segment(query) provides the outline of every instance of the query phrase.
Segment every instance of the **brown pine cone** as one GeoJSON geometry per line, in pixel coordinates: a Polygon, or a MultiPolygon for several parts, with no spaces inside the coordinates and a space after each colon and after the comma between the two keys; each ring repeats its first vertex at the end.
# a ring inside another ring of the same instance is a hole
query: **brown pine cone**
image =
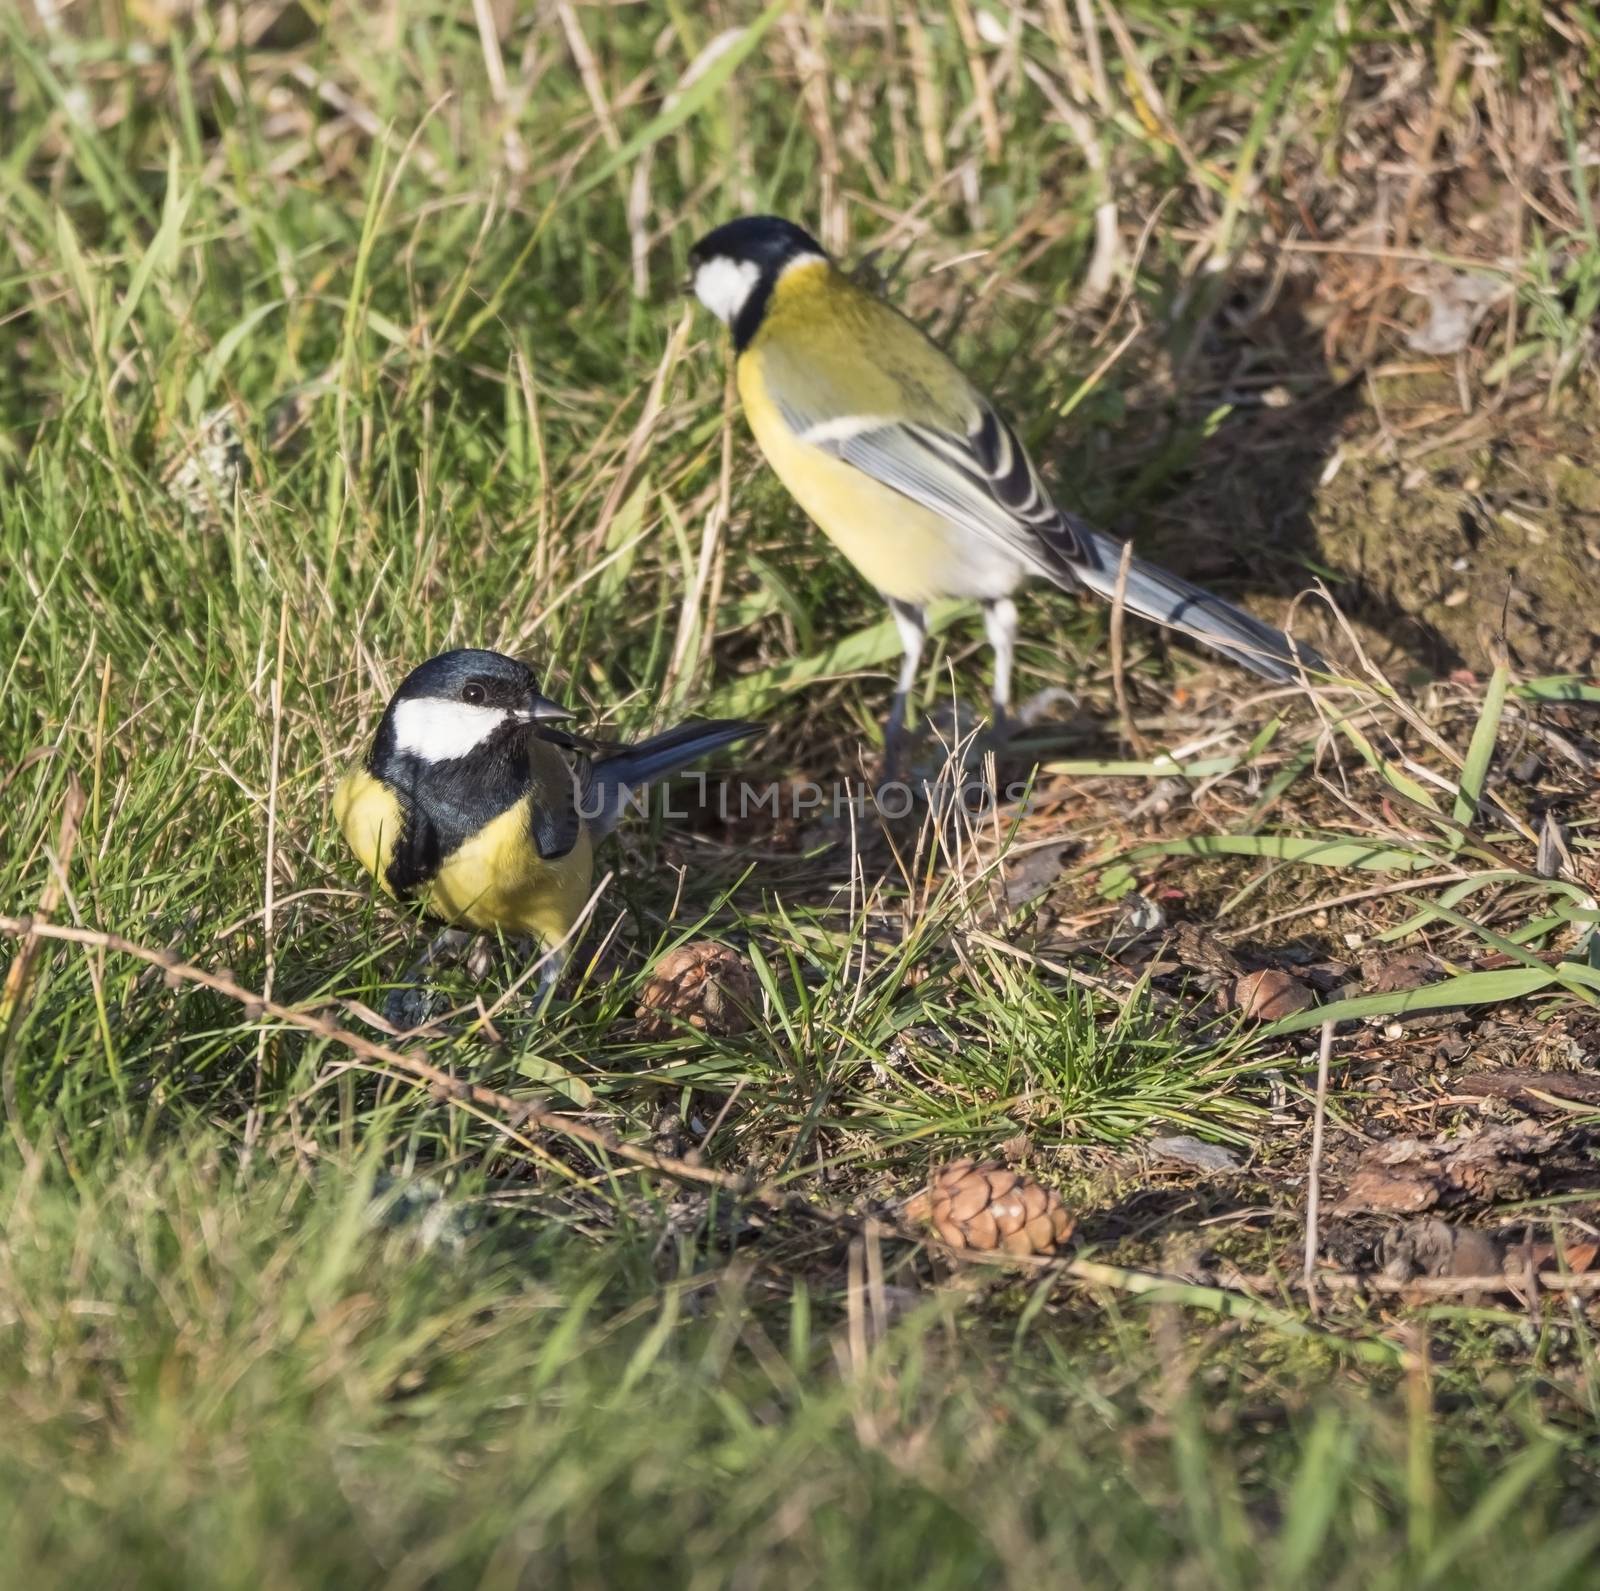
{"type": "Polygon", "coordinates": [[[971,1158],[960,1159],[935,1172],[927,1190],[908,1201],[904,1212],[908,1219],[931,1224],[939,1238],[953,1249],[1027,1256],[1051,1254],[1071,1236],[1076,1221],[1055,1192],[997,1163],[976,1164],[971,1158]]]}
{"type": "Polygon", "coordinates": [[[734,949],[709,941],[696,941],[683,944],[662,957],[640,991],[638,1011],[643,1036],[658,1037],[673,1032],[679,1021],[714,1035],[728,1037],[748,1032],[761,1005],[759,984],[749,963],[734,949]]]}

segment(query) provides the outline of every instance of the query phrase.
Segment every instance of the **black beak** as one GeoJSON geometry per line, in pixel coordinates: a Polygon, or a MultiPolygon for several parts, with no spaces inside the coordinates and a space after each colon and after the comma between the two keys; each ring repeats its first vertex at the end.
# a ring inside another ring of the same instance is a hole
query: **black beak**
{"type": "Polygon", "coordinates": [[[574,717],[574,713],[559,703],[536,692],[530,692],[526,700],[526,705],[517,712],[518,719],[524,722],[535,722],[568,720],[574,717]]]}

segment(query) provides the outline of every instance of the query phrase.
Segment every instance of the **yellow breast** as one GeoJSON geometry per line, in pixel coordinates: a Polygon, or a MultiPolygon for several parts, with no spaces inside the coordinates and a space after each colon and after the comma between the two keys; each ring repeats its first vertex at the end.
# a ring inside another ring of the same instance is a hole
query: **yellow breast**
{"type": "Polygon", "coordinates": [[[333,801],[333,814],[349,847],[361,866],[388,891],[387,872],[402,822],[401,808],[393,792],[361,767],[347,773],[336,789],[333,801]]]}
{"type": "Polygon", "coordinates": [[[751,349],[739,358],[738,383],[745,415],[766,460],[804,512],[877,590],[887,597],[918,604],[965,590],[963,547],[969,538],[941,515],[931,512],[844,462],[796,438],[767,394],[759,350],[751,349]]]}
{"type": "Polygon", "coordinates": [[[485,825],[447,857],[429,885],[424,899],[431,914],[453,923],[536,936],[548,947],[563,938],[576,922],[588,898],[592,879],[592,846],[586,829],[568,854],[548,862],[540,856],[532,836],[526,802],[520,802],[485,825]]]}
{"type": "Polygon", "coordinates": [[[805,513],[875,588],[888,597],[920,605],[940,597],[987,595],[990,583],[1009,591],[1019,580],[1009,566],[990,579],[979,567],[987,551],[970,531],[795,435],[781,413],[772,389],[775,378],[797,385],[809,376],[802,398],[839,416],[902,413],[909,395],[924,393],[942,379],[962,380],[921,336],[895,312],[839,280],[830,266],[821,262],[789,269],[778,283],[760,331],[738,358],[736,376],[744,413],[765,458],[805,513]]]}
{"type": "MultiPolygon", "coordinates": [[[[569,854],[548,862],[540,856],[533,840],[525,799],[498,815],[446,857],[434,877],[416,893],[428,914],[454,925],[536,937],[547,947],[566,937],[590,896],[593,866],[592,843],[585,829],[569,854]]],[[[361,768],[348,774],[335,792],[334,815],[357,861],[392,896],[387,874],[403,817],[394,792],[361,768]]]]}

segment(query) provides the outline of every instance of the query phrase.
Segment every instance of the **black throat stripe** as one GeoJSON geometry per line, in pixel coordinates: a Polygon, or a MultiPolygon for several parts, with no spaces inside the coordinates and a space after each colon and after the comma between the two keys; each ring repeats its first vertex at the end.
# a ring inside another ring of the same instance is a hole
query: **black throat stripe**
{"type": "Polygon", "coordinates": [[[368,765],[369,771],[397,797],[403,820],[387,869],[387,880],[397,897],[406,898],[425,885],[464,842],[523,798],[529,790],[525,732],[514,726],[495,735],[463,757],[434,764],[397,751],[392,724],[381,725],[368,765]]]}
{"type": "Polygon", "coordinates": [[[744,352],[757,333],[764,318],[776,283],[778,270],[769,266],[763,268],[753,288],[731,324],[735,354],[744,352]]]}

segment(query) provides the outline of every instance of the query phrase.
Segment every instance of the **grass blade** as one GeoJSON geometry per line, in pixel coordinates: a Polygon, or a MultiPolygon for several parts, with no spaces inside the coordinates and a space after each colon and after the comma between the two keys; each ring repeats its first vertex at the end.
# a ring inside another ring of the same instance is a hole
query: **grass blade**
{"type": "Polygon", "coordinates": [[[1459,929],[1472,933],[1493,949],[1516,960],[1530,970],[1550,971],[1579,998],[1590,1004],[1596,1004],[1594,996],[1584,985],[1589,980],[1575,974],[1590,970],[1576,967],[1570,974],[1563,963],[1552,968],[1518,943],[1441,905],[1434,905],[1435,914],[1459,929]]]}
{"type": "Polygon", "coordinates": [[[1331,1409],[1320,1412],[1307,1438],[1286,1507],[1277,1568],[1277,1583],[1284,1585],[1306,1584],[1321,1555],[1342,1494],[1344,1478],[1354,1458],[1354,1442],[1342,1419],[1331,1409]]]}
{"type": "Polygon", "coordinates": [[[1341,1022],[1381,1016],[1399,1016],[1414,1012],[1505,1003],[1542,991],[1560,981],[1555,970],[1541,965],[1537,968],[1520,968],[1468,973],[1417,989],[1352,998],[1302,1011],[1261,1029],[1258,1038],[1262,1041],[1318,1027],[1329,1019],[1341,1022]]]}
{"type": "Polygon", "coordinates": [[[1483,1494],[1464,1522],[1423,1564],[1419,1584],[1424,1586],[1434,1585],[1475,1545],[1494,1533],[1519,1505],[1532,1486],[1559,1457],[1562,1448],[1555,1442],[1546,1442],[1529,1447],[1510,1462],[1495,1481],[1483,1494]]]}
{"type": "MultiPolygon", "coordinates": [[[[859,673],[901,656],[902,645],[897,627],[890,618],[861,630],[809,655],[751,673],[729,684],[712,696],[708,710],[719,715],[741,716],[757,712],[773,700],[813,681],[859,673]]],[[[949,601],[932,604],[927,615],[929,635],[940,633],[972,605],[963,602],[949,601]]]]}
{"type": "MultiPolygon", "coordinates": [[[[1464,761],[1452,815],[1463,830],[1475,821],[1482,800],[1488,773],[1497,743],[1499,727],[1509,684],[1509,674],[1502,660],[1495,665],[1464,761]]],[[[1452,850],[1458,849],[1465,835],[1458,831],[1449,841],[1452,850]]]]}
{"type": "Polygon", "coordinates": [[[1151,778],[1172,777],[1198,779],[1228,774],[1245,765],[1243,756],[1225,756],[1182,763],[1169,756],[1162,755],[1146,760],[1071,760],[1055,761],[1041,765],[1040,773],[1070,776],[1087,776],[1151,778]]]}
{"type": "Polygon", "coordinates": [[[1321,866],[1338,869],[1351,868],[1382,872],[1420,872],[1439,865],[1438,860],[1420,852],[1340,836],[1198,835],[1175,840],[1147,842],[1124,854],[1129,863],[1157,856],[1209,857],[1231,855],[1321,866]]]}
{"type": "Polygon", "coordinates": [[[1243,139],[1226,194],[1223,211],[1216,233],[1216,253],[1223,256],[1228,252],[1239,215],[1245,202],[1256,161],[1269,129],[1279,121],[1279,108],[1285,94],[1299,74],[1322,35],[1326,22],[1334,10],[1334,0],[1321,0],[1292,39],[1277,70],[1267,84],[1243,139]]]}
{"type": "Polygon", "coordinates": [[[1364,733],[1347,720],[1340,720],[1336,726],[1363,758],[1397,793],[1416,804],[1432,812],[1438,812],[1438,805],[1431,793],[1375,748],[1364,733]]]}
{"type": "Polygon", "coordinates": [[[1516,699],[1528,701],[1600,705],[1600,685],[1583,682],[1578,676],[1550,676],[1527,681],[1510,689],[1509,694],[1516,699]]]}
{"type": "Polygon", "coordinates": [[[113,320],[107,346],[114,350],[128,326],[152,277],[158,272],[164,276],[170,274],[176,263],[181,242],[182,227],[194,195],[194,189],[183,192],[179,171],[177,146],[169,145],[166,192],[160,226],[140,260],[113,320]]]}
{"type": "Polygon", "coordinates": [[[571,204],[633,162],[643,151],[694,118],[712,102],[790,4],[792,0],[775,0],[719,55],[687,89],[671,97],[662,111],[564,195],[563,204],[571,204]]]}

